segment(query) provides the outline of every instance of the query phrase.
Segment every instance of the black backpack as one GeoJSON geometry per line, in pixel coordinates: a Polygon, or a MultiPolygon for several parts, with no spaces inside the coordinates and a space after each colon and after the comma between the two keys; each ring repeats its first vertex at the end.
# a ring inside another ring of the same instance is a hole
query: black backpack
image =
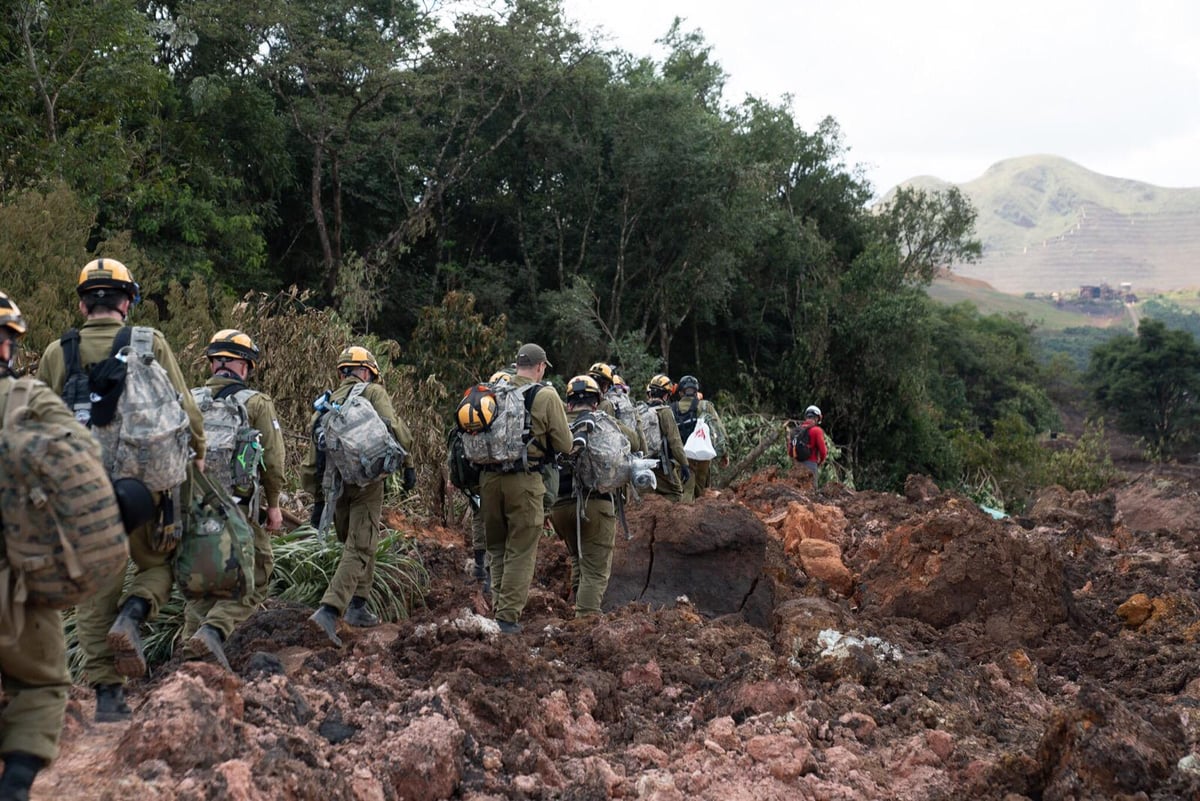
{"type": "Polygon", "coordinates": [[[672,402],[671,407],[678,427],[681,440],[686,442],[693,432],[699,419],[699,406],[700,402],[697,398],[692,398],[692,402],[687,412],[682,412],[679,405],[679,401],[672,402]]]}
{"type": "Polygon", "coordinates": [[[811,427],[801,425],[793,429],[789,436],[787,446],[788,455],[797,461],[803,462],[811,459],[812,455],[812,451],[810,443],[810,435],[811,427]]]}
{"type": "Polygon", "coordinates": [[[468,493],[473,492],[479,485],[481,478],[481,469],[467,459],[463,444],[464,433],[456,426],[451,429],[447,439],[447,463],[451,484],[457,488],[468,493]]]}

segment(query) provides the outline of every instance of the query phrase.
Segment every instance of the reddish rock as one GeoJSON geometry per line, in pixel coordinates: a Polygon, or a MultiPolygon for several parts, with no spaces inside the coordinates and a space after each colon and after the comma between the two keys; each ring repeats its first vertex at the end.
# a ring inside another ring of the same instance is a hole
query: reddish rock
{"type": "Polygon", "coordinates": [[[1136,629],[1149,619],[1153,611],[1153,606],[1150,598],[1145,593],[1137,593],[1120,605],[1116,611],[1117,616],[1121,618],[1127,628],[1136,629]]]}
{"type": "Polygon", "coordinates": [[[388,738],[387,747],[388,760],[383,770],[394,793],[399,801],[434,801],[450,797],[457,789],[462,777],[464,732],[455,721],[436,713],[414,720],[397,733],[388,738]]]}
{"type": "Polygon", "coordinates": [[[621,676],[621,684],[625,687],[645,686],[656,691],[662,689],[663,681],[661,670],[655,660],[632,666],[623,672],[621,676]]]}
{"type": "Polygon", "coordinates": [[[850,595],[854,587],[854,580],[853,576],[842,560],[841,549],[834,543],[821,540],[809,539],[799,542],[795,551],[803,569],[810,577],[823,581],[839,593],[845,596],[850,595]]]}
{"type": "Polygon", "coordinates": [[[822,504],[793,502],[788,505],[779,525],[779,532],[786,550],[793,553],[802,541],[810,539],[824,540],[842,546],[846,537],[846,518],[839,508],[822,504]]]}

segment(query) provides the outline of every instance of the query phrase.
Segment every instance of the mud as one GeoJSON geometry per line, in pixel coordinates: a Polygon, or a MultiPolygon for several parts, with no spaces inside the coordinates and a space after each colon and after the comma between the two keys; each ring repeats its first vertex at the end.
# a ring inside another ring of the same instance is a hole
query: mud
{"type": "Polygon", "coordinates": [[[487,600],[463,568],[470,559],[463,532],[431,527],[417,542],[434,581],[425,605],[412,619],[367,630],[342,629],[345,649],[333,649],[304,621],[310,610],[272,601],[226,644],[234,676],[209,663],[173,661],[130,689],[135,711],[131,724],[93,724],[89,691],[74,688],[61,757],[34,785],[37,799],[247,799],[443,799],[720,799],[998,799],[1200,799],[1200,644],[1196,483],[1189,475],[1143,473],[1095,497],[1048,488],[1021,520],[992,520],[967,499],[913,478],[902,495],[850,491],[835,485],[813,492],[793,476],[766,472],[729,491],[684,508],[653,499],[629,509],[630,539],[619,536],[605,615],[573,621],[564,547],[555,539],[543,539],[522,635],[501,635],[487,618],[487,600]]]}

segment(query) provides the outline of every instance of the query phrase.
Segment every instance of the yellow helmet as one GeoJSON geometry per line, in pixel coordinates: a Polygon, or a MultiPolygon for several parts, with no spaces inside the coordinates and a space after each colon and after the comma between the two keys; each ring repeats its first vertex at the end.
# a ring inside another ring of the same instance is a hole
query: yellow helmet
{"type": "Polygon", "coordinates": [[[360,346],[351,346],[342,351],[337,362],[338,371],[349,368],[366,367],[376,380],[380,377],[380,372],[377,361],[370,351],[360,346]]]}
{"type": "Polygon", "coordinates": [[[602,381],[608,383],[609,385],[613,384],[613,372],[611,367],[605,363],[600,362],[592,364],[588,371],[588,375],[594,378],[598,382],[602,381]]]}
{"type": "Polygon", "coordinates": [[[628,385],[621,375],[614,373],[613,376],[613,386],[621,388],[627,391],[628,389],[628,385]]]}
{"type": "Polygon", "coordinates": [[[135,305],[140,299],[140,287],[126,266],[115,259],[99,258],[88,262],[80,272],[77,284],[77,292],[82,298],[84,294],[112,289],[126,294],[135,305]]]}
{"type": "Polygon", "coordinates": [[[662,374],[657,374],[651,378],[646,388],[647,394],[654,397],[668,396],[672,393],[674,388],[670,378],[666,375],[662,374]]]}
{"type": "Polygon", "coordinates": [[[488,380],[489,383],[494,383],[502,380],[512,382],[513,378],[511,373],[502,369],[492,374],[488,380]]]}
{"type": "Polygon", "coordinates": [[[0,290],[0,327],[8,328],[14,338],[22,336],[26,333],[27,327],[23,317],[16,303],[5,293],[0,290]]]}
{"type": "Polygon", "coordinates": [[[257,364],[260,354],[259,350],[253,341],[247,334],[235,329],[224,329],[214,334],[205,350],[205,354],[207,358],[225,357],[245,360],[252,365],[257,364]]]}
{"type": "Polygon", "coordinates": [[[567,383],[566,396],[568,402],[584,401],[591,400],[598,403],[601,395],[601,390],[597,381],[590,375],[576,375],[567,383]]]}

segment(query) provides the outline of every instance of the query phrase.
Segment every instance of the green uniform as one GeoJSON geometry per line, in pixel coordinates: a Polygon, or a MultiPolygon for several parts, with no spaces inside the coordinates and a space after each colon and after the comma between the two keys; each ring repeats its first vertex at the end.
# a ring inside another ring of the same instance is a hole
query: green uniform
{"type": "Polygon", "coordinates": [[[647,401],[647,405],[656,410],[660,430],[666,442],[668,453],[658,453],[659,466],[654,469],[656,477],[656,492],[674,501],[681,501],[683,486],[680,475],[679,466],[688,464],[683,447],[683,443],[672,410],[660,399],[652,398],[647,401]]]}
{"type": "MultiPolygon", "coordinates": [[[[613,495],[605,493],[589,493],[580,511],[575,494],[574,476],[569,467],[563,467],[559,496],[553,510],[554,526],[567,548],[571,562],[571,584],[574,592],[576,617],[599,613],[610,576],[616,529],[616,513],[613,495]]],[[[638,436],[635,431],[618,422],[623,433],[631,442],[638,436]]],[[[567,411],[568,420],[573,423],[586,409],[567,411]]]]}
{"type": "MultiPolygon", "coordinates": [[[[24,611],[24,627],[14,644],[0,646],[0,677],[7,702],[0,714],[0,756],[14,752],[26,752],[50,762],[56,757],[71,680],[67,665],[65,640],[61,615],[58,610],[41,607],[27,606],[24,611]]],[[[32,418],[72,428],[80,438],[93,443],[97,457],[101,447],[76,420],[71,412],[51,389],[40,384],[29,394],[28,407],[32,418]]],[[[0,428],[15,379],[6,376],[0,380],[0,428]]]]}
{"type": "MultiPolygon", "coordinates": [[[[107,642],[107,635],[128,597],[142,597],[149,605],[148,619],[152,619],[169,599],[173,582],[170,553],[156,550],[153,545],[156,524],[151,522],[130,533],[130,550],[136,573],[127,594],[123,593],[124,576],[116,575],[92,597],[77,607],[76,628],[80,646],[84,655],[83,666],[90,684],[123,684],[126,678],[116,671],[113,653],[107,642]]],[[[196,454],[204,455],[205,449],[202,416],[191,395],[171,348],[160,332],[155,331],[153,349],[156,361],[164,368],[173,386],[179,393],[190,423],[190,445],[196,454]]],[[[114,338],[124,325],[120,319],[98,318],[86,321],[80,328],[80,362],[85,371],[109,356],[114,338]]],[[[61,395],[67,378],[67,370],[60,342],[56,340],[48,345],[38,365],[38,377],[61,395]]],[[[161,501],[161,493],[153,493],[155,504],[161,501]]]]}
{"type": "MultiPolygon", "coordinates": [[[[484,519],[487,550],[490,557],[494,612],[497,620],[516,624],[526,603],[535,565],[537,549],[547,511],[546,496],[556,497],[558,474],[553,472],[553,494],[545,476],[540,470],[503,472],[485,466],[481,484],[481,509],[484,519]]],[[[562,402],[554,390],[543,389],[529,390],[536,393],[531,408],[531,440],[528,446],[530,464],[540,466],[555,454],[570,452],[572,440],[562,402]]],[[[517,375],[512,382],[518,386],[533,383],[529,377],[517,375]]]]}
{"type": "MultiPolygon", "coordinates": [[[[254,533],[254,569],[255,589],[240,600],[190,600],[185,607],[185,622],[183,636],[185,641],[204,624],[212,625],[225,639],[260,606],[268,596],[273,568],[272,536],[261,525],[259,509],[249,509],[249,499],[241,504],[254,533]]],[[[250,426],[258,430],[261,435],[263,461],[260,475],[264,499],[268,507],[278,507],[284,479],[285,445],[273,401],[270,396],[256,391],[245,403],[250,426]]],[[[222,376],[213,376],[205,383],[214,396],[226,387],[242,381],[222,376]]]]}
{"type": "MultiPolygon", "coordinates": [[[[688,481],[683,483],[683,499],[689,502],[702,495],[710,485],[710,474],[711,460],[694,460],[689,458],[687,461],[691,472],[688,481]]],[[[726,435],[723,425],[715,408],[710,401],[699,399],[698,404],[697,417],[703,416],[707,420],[712,434],[712,443],[719,458],[723,455],[726,435]]],[[[680,413],[687,413],[695,399],[686,395],[677,402],[680,413]]]]}
{"type": "MultiPolygon", "coordinates": [[[[343,614],[353,596],[369,599],[375,571],[375,555],[379,540],[386,476],[363,487],[346,484],[336,503],[333,518],[337,537],[344,547],[338,566],[321,601],[343,614]]],[[[385,387],[372,382],[367,385],[360,396],[371,403],[398,443],[411,454],[413,438],[406,424],[398,418],[385,387]]],[[[314,439],[300,471],[303,488],[312,494],[316,502],[324,502],[323,476],[318,473],[318,450],[314,439]]],[[[353,377],[345,377],[331,395],[330,403],[342,403],[360,381],[353,377]]],[[[315,413],[310,422],[311,433],[321,413],[315,413]]]]}

